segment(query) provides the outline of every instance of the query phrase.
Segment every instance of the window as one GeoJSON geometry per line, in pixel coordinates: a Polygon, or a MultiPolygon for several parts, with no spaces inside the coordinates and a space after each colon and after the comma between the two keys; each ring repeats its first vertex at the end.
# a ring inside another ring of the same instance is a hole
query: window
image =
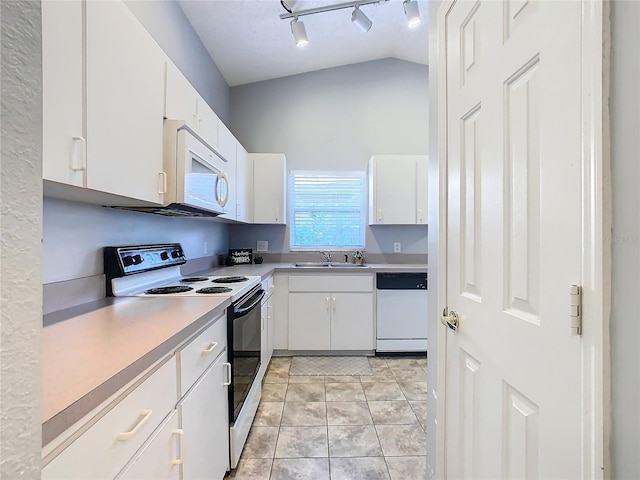
{"type": "Polygon", "coordinates": [[[313,250],[324,249],[328,250],[364,248],[365,232],[365,172],[346,172],[339,174],[320,172],[292,171],[290,177],[290,250],[313,250]]]}

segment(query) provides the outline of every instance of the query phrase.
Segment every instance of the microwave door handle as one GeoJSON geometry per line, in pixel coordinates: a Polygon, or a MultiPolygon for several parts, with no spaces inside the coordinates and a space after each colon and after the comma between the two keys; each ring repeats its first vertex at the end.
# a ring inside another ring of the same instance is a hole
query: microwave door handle
{"type": "Polygon", "coordinates": [[[221,207],[225,206],[228,200],[229,194],[229,181],[227,175],[223,172],[219,170],[218,177],[218,181],[216,187],[216,199],[218,203],[221,207]],[[224,192],[225,193],[223,198],[221,198],[219,190],[219,186],[221,181],[223,181],[225,185],[224,192]]]}

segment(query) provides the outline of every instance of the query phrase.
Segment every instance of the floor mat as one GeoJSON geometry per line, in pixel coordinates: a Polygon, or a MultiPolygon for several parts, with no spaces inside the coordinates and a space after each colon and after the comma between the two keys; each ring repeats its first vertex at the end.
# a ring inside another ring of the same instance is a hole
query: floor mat
{"type": "Polygon", "coordinates": [[[289,372],[289,375],[296,376],[341,376],[346,375],[350,376],[369,375],[373,374],[367,357],[351,356],[295,356],[292,360],[289,372]]]}

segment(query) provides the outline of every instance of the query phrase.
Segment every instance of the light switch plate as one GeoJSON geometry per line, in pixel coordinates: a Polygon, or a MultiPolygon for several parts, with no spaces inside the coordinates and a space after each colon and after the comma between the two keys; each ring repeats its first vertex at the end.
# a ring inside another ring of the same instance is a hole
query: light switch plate
{"type": "Polygon", "coordinates": [[[257,249],[255,249],[259,252],[267,252],[268,250],[268,241],[257,241],[257,249]]]}
{"type": "Polygon", "coordinates": [[[401,253],[401,242],[394,242],[394,253],[401,253]]]}

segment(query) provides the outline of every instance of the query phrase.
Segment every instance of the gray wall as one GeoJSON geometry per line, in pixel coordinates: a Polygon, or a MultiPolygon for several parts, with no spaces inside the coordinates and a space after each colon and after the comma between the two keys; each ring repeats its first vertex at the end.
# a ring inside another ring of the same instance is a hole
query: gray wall
{"type": "Polygon", "coordinates": [[[40,1],[0,2],[1,48],[1,139],[0,224],[1,259],[0,266],[1,315],[0,326],[0,432],[0,479],[40,479],[41,409],[41,333],[42,311],[40,267],[41,259],[41,218],[42,112],[41,108],[42,78],[40,1]]]}
{"type": "Polygon", "coordinates": [[[615,1],[611,3],[612,39],[611,116],[613,219],[612,245],[613,283],[611,326],[612,441],[611,445],[612,473],[611,478],[624,479],[640,479],[640,291],[640,193],[638,186],[640,175],[640,36],[638,28],[640,24],[640,2],[624,1],[615,1]]]}
{"type": "Polygon", "coordinates": [[[155,40],[177,66],[224,123],[230,128],[229,103],[229,88],[217,67],[175,0],[150,1],[146,0],[125,0],[126,4],[155,40]]]}
{"type": "Polygon", "coordinates": [[[228,248],[228,227],[211,219],[189,218],[169,218],[144,213],[124,211],[85,204],[47,198],[44,203],[43,216],[43,258],[42,267],[44,284],[86,277],[103,273],[102,247],[109,245],[122,245],[178,242],[182,244],[186,256],[190,259],[206,256],[204,248],[205,241],[209,255],[226,253],[228,248]]]}
{"type": "MultiPolygon", "coordinates": [[[[238,139],[249,152],[286,153],[288,170],[353,171],[365,171],[371,154],[428,154],[428,70],[426,66],[395,59],[383,59],[255,83],[231,88],[231,106],[232,130],[238,139]]],[[[372,253],[393,253],[393,242],[401,241],[404,253],[427,253],[426,226],[395,227],[376,226],[367,229],[366,250],[372,253]]],[[[275,252],[289,251],[288,228],[283,232],[283,227],[235,227],[231,229],[231,245],[243,240],[253,246],[256,240],[270,240],[269,249],[275,252]]]]}

